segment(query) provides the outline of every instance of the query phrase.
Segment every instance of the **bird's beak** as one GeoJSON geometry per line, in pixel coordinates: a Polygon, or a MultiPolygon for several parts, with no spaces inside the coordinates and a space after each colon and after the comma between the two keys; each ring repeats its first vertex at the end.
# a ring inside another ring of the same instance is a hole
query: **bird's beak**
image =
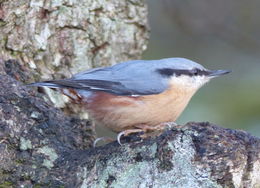
{"type": "Polygon", "coordinates": [[[207,76],[213,77],[217,77],[222,75],[227,74],[231,72],[231,70],[212,70],[214,71],[209,71],[209,75],[207,76]]]}

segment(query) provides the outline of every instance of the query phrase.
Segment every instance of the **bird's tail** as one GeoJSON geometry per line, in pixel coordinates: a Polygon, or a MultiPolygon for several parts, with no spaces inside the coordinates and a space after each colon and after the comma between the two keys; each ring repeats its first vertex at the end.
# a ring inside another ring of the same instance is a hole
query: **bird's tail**
{"type": "Polygon", "coordinates": [[[42,87],[57,88],[61,88],[62,86],[58,84],[54,83],[50,82],[52,81],[47,81],[45,82],[37,82],[29,84],[26,85],[29,86],[42,87]]]}

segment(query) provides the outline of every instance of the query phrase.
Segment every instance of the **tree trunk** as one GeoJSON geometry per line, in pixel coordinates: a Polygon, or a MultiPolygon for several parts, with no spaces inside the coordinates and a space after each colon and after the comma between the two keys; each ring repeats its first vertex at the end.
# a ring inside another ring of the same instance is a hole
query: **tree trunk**
{"type": "Polygon", "coordinates": [[[138,136],[127,137],[122,139],[123,145],[114,142],[98,148],[90,148],[93,141],[93,132],[87,121],[67,117],[61,112],[39,98],[37,93],[20,84],[8,75],[1,75],[0,80],[0,117],[0,187],[80,187],[84,188],[95,187],[111,187],[115,188],[128,187],[172,187],[181,188],[185,187],[200,188],[228,187],[241,188],[255,188],[260,187],[260,140],[244,132],[227,129],[208,123],[190,123],[184,126],[172,128],[156,138],[140,140],[138,136]]]}
{"type": "MultiPolygon", "coordinates": [[[[33,0],[29,1],[13,0],[0,1],[0,60],[17,59],[29,75],[27,82],[47,80],[68,77],[80,71],[90,68],[114,64],[121,61],[132,59],[138,59],[146,48],[148,36],[147,15],[147,7],[143,0],[112,0],[108,1],[104,0],[82,0],[78,1],[70,0],[33,0]]],[[[57,96],[52,91],[46,92],[57,107],[64,108],[68,99],[63,96],[57,96]]],[[[67,108],[67,111],[71,110],[78,114],[83,111],[76,106],[67,108]]]]}

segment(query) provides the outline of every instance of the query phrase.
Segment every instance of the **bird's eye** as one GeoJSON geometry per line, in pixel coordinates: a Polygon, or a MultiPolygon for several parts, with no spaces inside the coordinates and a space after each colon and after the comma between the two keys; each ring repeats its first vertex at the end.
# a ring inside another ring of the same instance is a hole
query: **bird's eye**
{"type": "Polygon", "coordinates": [[[199,70],[197,69],[192,69],[191,72],[191,74],[195,76],[199,75],[199,70]]]}

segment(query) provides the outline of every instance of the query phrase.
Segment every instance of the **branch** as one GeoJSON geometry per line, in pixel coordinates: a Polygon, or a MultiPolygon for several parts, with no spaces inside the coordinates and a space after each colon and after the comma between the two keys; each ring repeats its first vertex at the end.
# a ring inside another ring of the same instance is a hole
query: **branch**
{"type": "Polygon", "coordinates": [[[0,117],[0,186],[6,185],[16,187],[24,186],[57,187],[63,186],[68,187],[204,187],[242,187],[251,188],[260,186],[260,139],[254,137],[245,132],[227,129],[208,123],[189,123],[184,126],[165,131],[161,136],[141,141],[138,136],[127,137],[123,139],[123,147],[114,142],[98,148],[90,148],[93,138],[93,133],[88,122],[73,118],[67,117],[60,111],[54,108],[48,103],[39,98],[38,94],[17,82],[7,75],[0,75],[0,117]]]}

